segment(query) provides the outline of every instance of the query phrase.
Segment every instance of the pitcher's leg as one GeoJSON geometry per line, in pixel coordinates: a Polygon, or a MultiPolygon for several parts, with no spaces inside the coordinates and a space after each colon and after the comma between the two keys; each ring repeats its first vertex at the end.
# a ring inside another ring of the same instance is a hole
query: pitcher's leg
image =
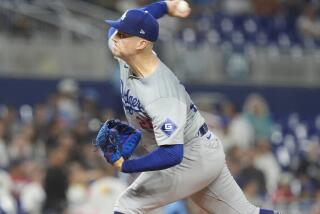
{"type": "Polygon", "coordinates": [[[213,181],[210,179],[203,179],[203,177],[199,177],[199,174],[204,173],[199,170],[192,170],[192,172],[187,168],[181,168],[181,166],[173,169],[142,173],[132,185],[121,195],[116,204],[114,209],[115,211],[127,214],[143,214],[157,208],[189,196],[209,185],[213,181]]]}
{"type": "Polygon", "coordinates": [[[193,195],[191,198],[194,202],[209,213],[212,214],[258,214],[260,209],[253,205],[248,201],[240,188],[235,181],[230,172],[226,164],[218,178],[214,181],[207,187],[199,192],[193,195]]]}
{"type": "Polygon", "coordinates": [[[168,194],[168,190],[173,189],[175,181],[170,175],[164,171],[145,172],[140,175],[127,189],[120,197],[117,202],[115,206],[114,210],[121,213],[130,214],[140,214],[145,213],[150,210],[161,206],[168,200],[173,200],[168,194]]]}
{"type": "MultiPolygon", "coordinates": [[[[207,142],[196,142],[186,149],[185,156],[181,164],[164,170],[142,173],[137,179],[121,196],[118,200],[114,210],[126,214],[142,214],[180,199],[188,197],[209,185],[214,180],[218,177],[225,163],[225,158],[221,144],[217,141],[207,142]]],[[[209,141],[206,137],[204,140],[209,141]]]]}

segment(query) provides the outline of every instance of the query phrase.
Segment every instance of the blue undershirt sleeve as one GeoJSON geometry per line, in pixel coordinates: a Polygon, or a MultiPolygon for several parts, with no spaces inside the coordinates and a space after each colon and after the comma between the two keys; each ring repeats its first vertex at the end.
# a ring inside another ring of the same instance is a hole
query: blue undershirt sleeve
{"type": "Polygon", "coordinates": [[[168,9],[167,5],[165,1],[160,1],[144,6],[146,7],[140,8],[140,9],[148,11],[154,18],[158,19],[167,14],[168,10],[168,9]]]}
{"type": "Polygon", "coordinates": [[[152,171],[165,169],[174,166],[182,162],[183,156],[183,144],[177,144],[175,145],[165,145],[161,146],[152,152],[142,157],[132,160],[128,160],[123,162],[121,171],[127,173],[131,173],[148,171],[152,171]]]}

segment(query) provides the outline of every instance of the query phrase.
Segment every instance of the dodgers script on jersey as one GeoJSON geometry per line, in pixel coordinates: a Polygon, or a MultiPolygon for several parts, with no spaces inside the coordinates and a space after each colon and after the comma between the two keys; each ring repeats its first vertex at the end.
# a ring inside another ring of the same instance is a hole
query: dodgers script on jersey
{"type": "Polygon", "coordinates": [[[143,137],[140,143],[143,147],[149,151],[155,150],[156,146],[174,144],[186,144],[198,135],[199,128],[204,124],[204,120],[191,100],[183,85],[181,85],[175,75],[159,60],[158,65],[154,72],[149,76],[142,78],[135,77],[129,67],[121,60],[119,60],[120,68],[121,92],[122,102],[127,119],[129,123],[137,128],[141,129],[143,133],[143,137]]]}

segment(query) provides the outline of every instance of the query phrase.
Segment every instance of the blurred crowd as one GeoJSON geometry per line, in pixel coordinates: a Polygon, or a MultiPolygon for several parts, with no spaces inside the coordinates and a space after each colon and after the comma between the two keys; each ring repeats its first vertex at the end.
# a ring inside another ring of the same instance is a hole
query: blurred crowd
{"type": "MultiPolygon", "coordinates": [[[[99,105],[99,92],[91,88],[80,89],[77,83],[71,79],[63,79],[58,83],[56,92],[50,95],[46,101],[32,106],[24,105],[19,107],[7,106],[2,102],[0,106],[0,213],[27,213],[31,214],[44,213],[75,213],[79,214],[104,213],[110,213],[117,197],[134,179],[136,175],[130,176],[115,171],[106,162],[92,144],[101,122],[111,118],[119,118],[123,120],[123,114],[116,109],[101,109],[99,105]]],[[[213,132],[223,141],[227,157],[227,162],[232,174],[250,201],[259,206],[266,207],[274,207],[287,213],[305,213],[320,214],[320,117],[314,118],[310,121],[304,121],[300,115],[292,114],[288,117],[277,119],[273,118],[265,100],[260,94],[249,94],[241,110],[237,110],[231,101],[226,98],[210,98],[209,102],[195,101],[213,132]]],[[[164,208],[156,213],[175,214],[202,214],[190,201],[180,201],[164,208]]]]}
{"type": "Polygon", "coordinates": [[[249,200],[258,205],[263,206],[272,206],[287,213],[320,213],[320,147],[320,117],[314,118],[308,120],[302,119],[300,115],[294,113],[277,119],[273,118],[266,101],[260,94],[250,94],[247,98],[241,111],[237,111],[234,105],[229,100],[225,99],[216,106],[213,111],[215,117],[207,115],[207,120],[216,134],[221,138],[224,144],[227,155],[227,162],[231,172],[249,200]]]}
{"type": "Polygon", "coordinates": [[[89,88],[80,91],[77,83],[71,79],[64,79],[57,86],[57,91],[49,96],[47,100],[32,107],[27,105],[16,108],[2,103],[0,109],[0,213],[14,214],[19,213],[68,213],[89,213],[104,213],[112,208],[115,198],[126,186],[125,182],[114,178],[115,174],[112,168],[106,163],[92,144],[97,131],[100,127],[101,121],[116,117],[112,109],[98,109],[99,93],[93,89],[89,88]],[[102,199],[107,201],[107,205],[101,201],[102,199]]]}

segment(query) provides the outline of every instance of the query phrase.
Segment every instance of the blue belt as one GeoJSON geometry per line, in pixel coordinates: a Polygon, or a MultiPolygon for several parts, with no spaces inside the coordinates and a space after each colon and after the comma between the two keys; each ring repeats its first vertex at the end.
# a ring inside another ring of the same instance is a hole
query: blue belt
{"type": "Polygon", "coordinates": [[[208,132],[208,127],[206,123],[205,123],[199,128],[198,132],[198,136],[202,137],[203,136],[208,132]]]}

